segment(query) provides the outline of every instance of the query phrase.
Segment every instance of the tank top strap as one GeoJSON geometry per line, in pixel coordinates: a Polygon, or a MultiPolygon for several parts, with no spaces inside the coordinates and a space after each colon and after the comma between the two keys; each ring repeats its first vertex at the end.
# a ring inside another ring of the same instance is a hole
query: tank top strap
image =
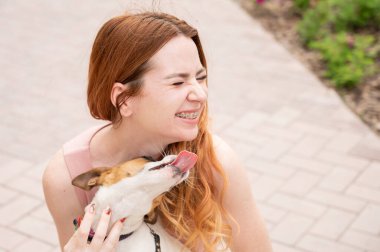
{"type": "MultiPolygon", "coordinates": [[[[81,174],[88,171],[93,168],[91,160],[90,155],[89,145],[92,138],[96,133],[110,124],[105,125],[97,126],[90,128],[67,142],[63,146],[63,153],[65,162],[71,178],[72,179],[81,174]]],[[[74,186],[75,191],[78,199],[83,209],[90,203],[96,192],[98,188],[94,188],[90,191],[86,191],[78,187],[74,186]]]]}

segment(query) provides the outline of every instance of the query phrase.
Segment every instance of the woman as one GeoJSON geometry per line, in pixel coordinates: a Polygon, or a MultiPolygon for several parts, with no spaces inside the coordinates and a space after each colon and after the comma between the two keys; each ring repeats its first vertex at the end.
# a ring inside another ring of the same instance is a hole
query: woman
{"type": "Polygon", "coordinates": [[[219,138],[210,134],[207,127],[208,118],[207,105],[207,68],[206,61],[197,31],[185,22],[173,16],[162,13],[146,12],[138,14],[128,14],[113,18],[104,24],[96,37],[90,58],[88,92],[88,103],[92,116],[99,119],[110,121],[109,124],[89,130],[67,143],[63,147],[51,160],[44,174],[43,180],[46,202],[55,222],[61,246],[66,251],[112,251],[116,246],[123,220],[116,223],[105,241],[105,233],[112,210],[105,210],[91,243],[87,245],[87,238],[93,216],[93,207],[88,207],[80,228],[74,233],[72,220],[83,213],[84,206],[90,202],[94,192],[86,193],[75,188],[71,184],[72,177],[93,167],[109,167],[137,157],[150,156],[159,160],[163,153],[176,153],[185,149],[198,154],[198,160],[187,183],[180,184],[164,196],[158,208],[159,215],[168,231],[175,236],[193,251],[215,251],[217,246],[224,240],[233,251],[271,251],[265,228],[256,208],[245,172],[232,150],[219,138]]]}

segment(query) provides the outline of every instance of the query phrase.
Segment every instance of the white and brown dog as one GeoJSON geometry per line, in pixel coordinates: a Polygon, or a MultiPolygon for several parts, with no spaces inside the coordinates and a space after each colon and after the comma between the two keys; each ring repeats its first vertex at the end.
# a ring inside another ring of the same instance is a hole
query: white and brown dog
{"type": "Polygon", "coordinates": [[[91,203],[95,203],[97,209],[94,224],[96,226],[101,215],[102,210],[108,206],[112,209],[111,224],[122,218],[127,217],[123,229],[121,233],[128,238],[124,239],[119,242],[118,251],[128,251],[151,252],[155,251],[174,252],[182,251],[183,245],[177,240],[166,232],[162,225],[154,219],[156,219],[154,211],[163,193],[167,192],[174,186],[182,182],[188,177],[190,169],[195,165],[197,158],[196,154],[186,151],[182,151],[178,156],[174,155],[165,156],[161,161],[154,162],[144,158],[135,159],[113,168],[96,168],[78,176],[72,181],[73,185],[77,186],[88,191],[95,186],[100,186],[91,203]],[[144,224],[144,221],[157,224],[150,226],[144,224]]]}

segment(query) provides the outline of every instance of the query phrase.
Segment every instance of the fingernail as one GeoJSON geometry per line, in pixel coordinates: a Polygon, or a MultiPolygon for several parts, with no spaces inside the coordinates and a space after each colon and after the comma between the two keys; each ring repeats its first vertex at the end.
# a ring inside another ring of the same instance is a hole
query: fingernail
{"type": "Polygon", "coordinates": [[[120,219],[120,222],[123,223],[125,222],[126,218],[125,216],[124,218],[120,219]]]}
{"type": "Polygon", "coordinates": [[[95,205],[93,202],[90,206],[89,211],[90,213],[94,213],[95,211],[95,205]]]}
{"type": "Polygon", "coordinates": [[[111,211],[111,208],[108,206],[105,210],[107,215],[110,215],[111,211]]]}

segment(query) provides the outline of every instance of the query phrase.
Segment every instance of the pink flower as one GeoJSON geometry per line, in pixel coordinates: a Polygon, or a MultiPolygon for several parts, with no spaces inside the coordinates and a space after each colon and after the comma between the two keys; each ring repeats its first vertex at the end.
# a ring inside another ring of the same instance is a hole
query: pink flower
{"type": "Polygon", "coordinates": [[[354,48],[355,46],[355,37],[349,34],[347,35],[346,36],[346,41],[349,48],[354,48]]]}
{"type": "Polygon", "coordinates": [[[264,0],[256,0],[256,3],[258,4],[262,4],[266,1],[264,0]]]}

